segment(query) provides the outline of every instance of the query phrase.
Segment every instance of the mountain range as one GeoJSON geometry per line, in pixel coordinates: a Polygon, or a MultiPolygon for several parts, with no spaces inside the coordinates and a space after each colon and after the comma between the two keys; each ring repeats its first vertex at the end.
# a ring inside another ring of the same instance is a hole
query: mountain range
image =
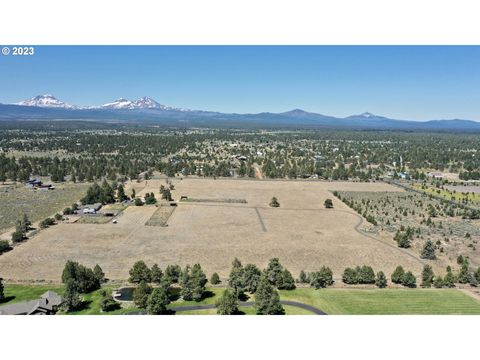
{"type": "Polygon", "coordinates": [[[183,109],[163,105],[148,97],[132,100],[121,98],[103,105],[83,107],[66,103],[49,94],[37,96],[14,104],[0,104],[0,120],[89,120],[143,124],[155,124],[169,126],[196,127],[280,128],[315,128],[338,129],[406,130],[445,131],[480,132],[480,122],[459,119],[445,120],[437,119],[426,121],[416,121],[396,119],[392,119],[367,112],[342,118],[296,109],[287,112],[277,113],[267,112],[252,114],[224,113],[209,111],[183,109]]]}

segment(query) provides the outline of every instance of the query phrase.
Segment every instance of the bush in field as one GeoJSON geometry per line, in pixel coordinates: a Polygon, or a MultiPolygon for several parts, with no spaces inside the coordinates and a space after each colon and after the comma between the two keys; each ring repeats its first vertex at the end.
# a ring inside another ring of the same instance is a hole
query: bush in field
{"type": "Polygon", "coordinates": [[[276,197],[272,197],[272,198],[269,205],[271,206],[269,207],[280,207],[280,203],[279,203],[277,198],[276,197]]]}
{"type": "Polygon", "coordinates": [[[102,298],[100,302],[100,307],[103,313],[104,312],[108,312],[113,311],[119,308],[120,308],[120,304],[116,301],[114,300],[112,296],[108,294],[104,289],[101,294],[102,298]]]}
{"type": "Polygon", "coordinates": [[[342,276],[342,281],[346,284],[358,284],[358,282],[357,273],[355,269],[350,268],[346,268],[342,276]]]}
{"type": "Polygon", "coordinates": [[[214,272],[216,273],[213,273],[210,279],[210,283],[213,285],[216,285],[220,283],[221,282],[218,273],[214,272]]]}
{"type": "Polygon", "coordinates": [[[134,203],[135,206],[142,206],[144,205],[143,201],[139,198],[135,198],[134,203]]]}
{"type": "Polygon", "coordinates": [[[372,267],[364,265],[363,267],[357,268],[358,280],[360,284],[374,284],[375,282],[375,274],[372,268],[372,267]]]}
{"type": "Polygon", "coordinates": [[[12,248],[7,240],[0,240],[0,254],[1,254],[8,251],[12,249],[12,248]]]}
{"type": "Polygon", "coordinates": [[[411,271],[407,271],[404,275],[402,280],[402,284],[403,286],[412,288],[416,287],[416,278],[411,271]]]}
{"type": "Polygon", "coordinates": [[[217,314],[222,315],[232,315],[238,313],[238,308],[239,304],[238,302],[238,298],[234,292],[230,289],[225,289],[221,297],[216,301],[217,314]]]}
{"type": "Polygon", "coordinates": [[[151,194],[147,193],[145,196],[145,204],[148,205],[152,205],[156,203],[157,203],[157,201],[153,192],[149,193],[151,194]]]}
{"type": "Polygon", "coordinates": [[[139,283],[143,281],[147,283],[151,282],[151,271],[145,263],[144,261],[137,261],[130,270],[129,273],[130,276],[129,281],[133,283],[139,283]]]}
{"type": "Polygon", "coordinates": [[[331,269],[327,267],[323,266],[322,266],[320,270],[316,272],[312,272],[310,275],[310,285],[315,288],[317,289],[324,288],[333,284],[333,274],[331,269]]]}
{"type": "Polygon", "coordinates": [[[328,198],[327,198],[324,203],[324,207],[328,209],[335,207],[333,206],[333,202],[332,199],[328,198]]]}
{"type": "Polygon", "coordinates": [[[299,278],[297,280],[298,283],[304,283],[302,284],[309,283],[309,281],[308,276],[304,270],[301,270],[299,274],[299,278]]]}
{"type": "Polygon", "coordinates": [[[284,268],[282,272],[282,283],[280,287],[277,288],[287,290],[292,290],[296,288],[294,279],[292,275],[288,269],[284,268]]]}
{"type": "Polygon", "coordinates": [[[392,282],[396,284],[402,284],[405,272],[402,266],[398,266],[392,274],[391,277],[392,282]]]}
{"type": "Polygon", "coordinates": [[[444,286],[444,282],[441,276],[435,276],[433,284],[435,288],[442,288],[444,286]]]}
{"type": "Polygon", "coordinates": [[[387,279],[385,275],[382,271],[379,271],[377,274],[375,282],[375,285],[380,288],[385,288],[387,285],[387,279]]]}
{"type": "Polygon", "coordinates": [[[17,243],[21,242],[26,238],[23,232],[15,231],[12,235],[12,237],[11,238],[13,243],[17,243]]]}
{"type": "Polygon", "coordinates": [[[51,218],[45,218],[40,224],[40,228],[47,228],[55,224],[55,219],[51,218]]]}

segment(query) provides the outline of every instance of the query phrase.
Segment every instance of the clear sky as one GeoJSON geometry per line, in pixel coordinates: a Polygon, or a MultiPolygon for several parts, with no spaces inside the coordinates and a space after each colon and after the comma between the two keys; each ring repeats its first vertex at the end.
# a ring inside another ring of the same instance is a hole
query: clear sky
{"type": "Polygon", "coordinates": [[[99,105],[121,97],[132,99],[148,96],[165,105],[194,109],[241,113],[280,112],[296,108],[342,117],[367,111],[392,118],[418,120],[458,118],[480,120],[480,46],[461,47],[457,46],[249,46],[36,46],[34,56],[0,56],[0,103],[13,103],[41,94],[49,93],[68,103],[79,105],[99,105]]]}

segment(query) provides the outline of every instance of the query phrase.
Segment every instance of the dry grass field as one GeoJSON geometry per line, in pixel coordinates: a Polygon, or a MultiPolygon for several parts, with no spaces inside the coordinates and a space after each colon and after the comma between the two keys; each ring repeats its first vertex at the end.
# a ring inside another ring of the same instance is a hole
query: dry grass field
{"type": "MultiPolygon", "coordinates": [[[[118,216],[118,223],[94,224],[60,224],[42,231],[25,243],[0,257],[0,273],[5,279],[23,281],[42,280],[58,282],[64,265],[68,259],[76,260],[88,266],[101,265],[109,278],[121,280],[128,278],[128,271],[135,261],[142,259],[149,265],[157,262],[161,268],[176,262],[182,266],[199,262],[209,275],[215,271],[225,278],[229,272],[232,260],[237,257],[245,263],[252,262],[263,268],[271,257],[277,257],[297,277],[300,270],[313,271],[324,265],[331,266],[336,278],[341,277],[344,267],[366,264],[390,274],[397,265],[402,265],[420,275],[423,264],[416,256],[387,242],[366,236],[356,230],[362,219],[330,193],[334,190],[347,191],[402,191],[397,188],[383,183],[320,182],[306,181],[251,181],[247,180],[175,179],[172,194],[176,201],[182,196],[199,199],[246,199],[248,203],[196,202],[180,202],[165,227],[145,225],[158,209],[154,206],[128,207],[118,216]],[[335,209],[325,209],[322,204],[326,198],[333,198],[335,209]],[[272,209],[268,204],[273,196],[278,197],[281,207],[272,209]]],[[[152,191],[160,199],[159,188],[166,180],[148,180],[148,185],[134,184],[139,195],[152,191]]]]}

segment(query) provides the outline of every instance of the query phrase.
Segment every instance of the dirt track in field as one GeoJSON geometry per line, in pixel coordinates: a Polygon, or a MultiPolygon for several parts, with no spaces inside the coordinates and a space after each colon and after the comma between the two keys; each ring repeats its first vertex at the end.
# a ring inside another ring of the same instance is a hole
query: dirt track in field
{"type": "MultiPolygon", "coordinates": [[[[359,220],[357,214],[333,197],[330,191],[336,190],[355,191],[399,191],[399,189],[382,183],[363,183],[296,181],[263,181],[188,179],[182,181],[174,179],[175,189],[172,196],[177,200],[183,195],[190,198],[213,199],[247,199],[247,204],[203,203],[180,202],[166,227],[144,226],[156,210],[155,206],[129,207],[119,216],[117,224],[60,224],[40,232],[33,238],[9,252],[0,256],[0,275],[6,279],[25,281],[40,280],[59,281],[64,264],[69,259],[76,260],[88,266],[101,265],[109,278],[123,280],[128,278],[128,270],[135,261],[142,259],[150,265],[157,262],[163,269],[167,264],[177,263],[181,265],[200,263],[208,275],[215,271],[223,278],[228,276],[232,261],[236,256],[244,263],[252,262],[263,268],[271,257],[277,257],[297,277],[300,270],[311,271],[316,270],[322,265],[329,265],[338,279],[345,267],[366,264],[389,275],[398,264],[419,274],[423,265],[419,259],[392,246],[364,235],[356,230],[359,220]],[[322,204],[326,198],[332,198],[336,209],[325,209],[322,204]],[[281,204],[280,208],[270,208],[268,204],[275,195],[281,204]]],[[[159,199],[159,186],[166,180],[149,180],[148,185],[136,193],[154,192],[159,199]]]]}

